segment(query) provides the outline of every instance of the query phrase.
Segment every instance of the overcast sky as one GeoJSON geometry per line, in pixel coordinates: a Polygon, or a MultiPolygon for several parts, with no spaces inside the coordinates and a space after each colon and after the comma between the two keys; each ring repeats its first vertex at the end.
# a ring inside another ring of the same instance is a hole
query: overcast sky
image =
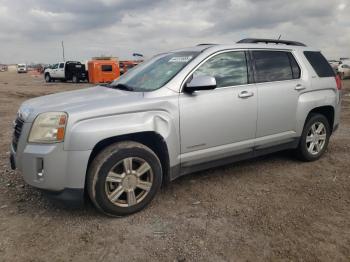
{"type": "Polygon", "coordinates": [[[184,0],[71,0],[0,0],[0,62],[5,63],[36,62],[52,63],[62,60],[61,41],[65,43],[66,59],[85,61],[93,56],[104,55],[113,55],[122,59],[131,58],[132,53],[141,53],[148,57],[160,52],[201,43],[231,43],[246,37],[276,38],[281,34],[283,39],[300,41],[322,50],[328,58],[338,58],[342,56],[350,56],[350,0],[202,0],[198,1],[184,0]]]}

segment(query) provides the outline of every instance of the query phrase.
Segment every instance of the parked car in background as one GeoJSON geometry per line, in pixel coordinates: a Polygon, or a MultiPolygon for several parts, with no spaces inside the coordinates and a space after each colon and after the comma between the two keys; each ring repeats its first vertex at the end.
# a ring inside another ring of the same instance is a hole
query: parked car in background
{"type": "Polygon", "coordinates": [[[71,81],[75,83],[79,83],[78,82],[87,80],[87,75],[85,67],[85,65],[80,62],[74,61],[69,61],[65,62],[61,62],[53,65],[45,69],[44,73],[44,77],[46,82],[49,82],[57,80],[66,81],[71,81]]]}
{"type": "Polygon", "coordinates": [[[338,65],[338,73],[340,76],[342,80],[343,80],[350,77],[350,68],[349,64],[343,64],[345,63],[338,65]]]}
{"type": "Polygon", "coordinates": [[[341,61],[337,60],[328,60],[329,63],[335,72],[336,74],[338,71],[338,67],[341,63],[341,61]]]}
{"type": "Polygon", "coordinates": [[[4,72],[8,70],[8,69],[7,65],[0,65],[0,72],[4,72]]]}
{"type": "Polygon", "coordinates": [[[346,57],[342,57],[338,60],[340,60],[340,63],[349,63],[350,59],[350,58],[346,57]]]}
{"type": "Polygon", "coordinates": [[[27,73],[27,65],[25,64],[18,64],[17,67],[17,73],[27,73]]]}
{"type": "Polygon", "coordinates": [[[221,165],[286,149],[293,149],[302,161],[315,161],[325,153],[330,137],[339,126],[341,103],[341,81],[322,54],[318,51],[299,42],[263,39],[243,39],[236,44],[226,45],[203,44],[193,47],[160,54],[138,66],[109,85],[95,87],[30,99],[21,105],[15,123],[10,157],[12,169],[18,168],[28,184],[51,193],[55,197],[71,201],[82,200],[85,191],[97,209],[110,216],[120,216],[132,214],[146,207],[158,192],[162,183],[166,183],[183,175],[221,165]]]}

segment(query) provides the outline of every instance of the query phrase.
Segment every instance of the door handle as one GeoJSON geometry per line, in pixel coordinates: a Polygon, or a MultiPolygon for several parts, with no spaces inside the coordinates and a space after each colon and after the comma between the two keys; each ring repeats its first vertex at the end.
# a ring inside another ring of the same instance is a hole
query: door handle
{"type": "Polygon", "coordinates": [[[306,89],[306,87],[305,87],[301,84],[297,84],[295,87],[295,90],[299,90],[297,91],[302,90],[306,89]]]}
{"type": "Polygon", "coordinates": [[[240,98],[247,98],[252,96],[255,94],[253,92],[243,91],[241,91],[238,96],[240,98]]]}

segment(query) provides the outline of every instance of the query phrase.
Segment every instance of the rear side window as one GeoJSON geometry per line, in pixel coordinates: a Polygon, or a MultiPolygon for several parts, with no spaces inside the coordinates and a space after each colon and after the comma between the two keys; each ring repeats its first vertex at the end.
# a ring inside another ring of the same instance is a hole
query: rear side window
{"type": "Polygon", "coordinates": [[[64,68],[64,63],[60,63],[59,68],[64,68]]]}
{"type": "Polygon", "coordinates": [[[300,69],[292,54],[288,52],[280,51],[253,51],[253,56],[255,63],[255,78],[256,82],[267,82],[287,80],[295,79],[300,78],[300,69]]]}
{"type": "Polygon", "coordinates": [[[328,62],[320,52],[308,51],[304,51],[304,54],[307,59],[319,77],[333,77],[336,75],[335,74],[332,68],[328,62]]]}
{"type": "Polygon", "coordinates": [[[104,72],[112,72],[112,65],[101,65],[101,70],[104,72]]]}

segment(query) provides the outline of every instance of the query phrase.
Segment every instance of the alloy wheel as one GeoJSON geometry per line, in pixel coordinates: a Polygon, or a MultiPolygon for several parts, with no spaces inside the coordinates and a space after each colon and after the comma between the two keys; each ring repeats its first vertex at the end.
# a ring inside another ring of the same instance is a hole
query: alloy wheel
{"type": "Polygon", "coordinates": [[[121,207],[129,207],[137,204],[141,202],[148,194],[152,186],[154,180],[154,176],[153,171],[150,165],[144,159],[137,157],[128,157],[118,162],[108,173],[105,183],[105,188],[108,199],[115,205],[121,207]]]}
{"type": "Polygon", "coordinates": [[[320,122],[315,122],[310,128],[306,137],[306,144],[308,152],[313,155],[316,155],[320,153],[324,147],[326,143],[327,136],[327,132],[326,128],[324,124],[320,122]]]}

